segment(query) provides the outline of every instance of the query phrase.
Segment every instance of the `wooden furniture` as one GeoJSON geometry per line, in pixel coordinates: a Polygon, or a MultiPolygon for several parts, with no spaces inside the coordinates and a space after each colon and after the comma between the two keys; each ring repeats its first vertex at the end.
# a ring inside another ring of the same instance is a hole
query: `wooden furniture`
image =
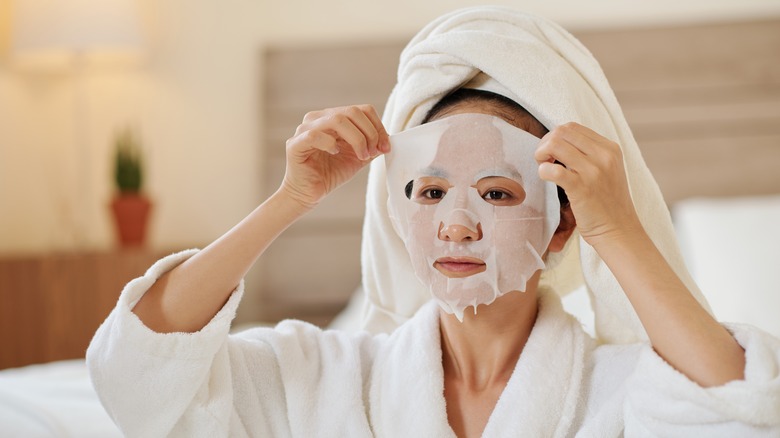
{"type": "Polygon", "coordinates": [[[99,326],[113,308],[124,285],[133,278],[142,275],[162,254],[139,250],[124,250],[116,252],[73,253],[12,257],[6,256],[0,257],[0,369],[64,359],[83,358],[90,340],[99,326]]]}
{"type": "Polygon", "coordinates": [[[670,206],[680,199],[701,196],[737,196],[780,193],[780,180],[776,168],[780,160],[780,32],[780,19],[694,26],[577,33],[577,35],[599,61],[611,84],[648,165],[670,206]]]}
{"type": "MultiPolygon", "coordinates": [[[[574,32],[598,59],[612,85],[649,165],[668,203],[694,196],[732,196],[780,193],[780,178],[776,169],[780,158],[780,22],[775,20],[640,29],[621,29],[574,32]]],[[[359,258],[366,172],[361,173],[278,239],[261,260],[249,289],[257,289],[258,310],[263,320],[274,321],[284,317],[297,317],[325,323],[341,308],[360,282],[360,262],[359,258]]],[[[358,103],[372,103],[380,112],[395,81],[398,57],[407,39],[382,43],[269,47],[263,53],[263,121],[264,171],[267,195],[277,188],[285,170],[284,145],[306,112],[327,107],[358,103]]]]}

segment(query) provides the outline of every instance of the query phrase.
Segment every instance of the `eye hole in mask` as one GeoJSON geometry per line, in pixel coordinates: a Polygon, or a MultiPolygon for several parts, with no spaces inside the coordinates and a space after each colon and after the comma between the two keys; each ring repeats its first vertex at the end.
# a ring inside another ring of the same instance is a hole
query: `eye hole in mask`
{"type": "Polygon", "coordinates": [[[452,185],[444,178],[433,176],[422,176],[414,181],[411,193],[410,200],[419,204],[426,205],[438,204],[447,194],[452,185]]]}
{"type": "MultiPolygon", "coordinates": [[[[519,182],[509,178],[497,176],[491,176],[480,179],[476,184],[471,187],[477,190],[481,198],[487,202],[496,206],[513,206],[518,205],[525,201],[526,197],[526,191],[519,182]]],[[[424,204],[429,204],[436,203],[446,195],[446,190],[440,186],[451,186],[445,181],[439,181],[443,184],[435,184],[427,178],[423,177],[418,182],[417,186],[424,188],[418,193],[414,191],[415,183],[414,179],[405,184],[404,193],[407,199],[424,204]],[[427,187],[430,183],[433,187],[427,187]]]]}

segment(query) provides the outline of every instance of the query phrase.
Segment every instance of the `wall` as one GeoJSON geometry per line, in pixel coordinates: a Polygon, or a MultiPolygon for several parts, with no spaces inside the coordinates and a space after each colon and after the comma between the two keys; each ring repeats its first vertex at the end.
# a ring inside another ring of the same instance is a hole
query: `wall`
{"type": "Polygon", "coordinates": [[[113,227],[106,209],[111,195],[111,138],[115,129],[128,124],[140,127],[147,153],[148,171],[147,189],[157,204],[150,236],[152,247],[167,249],[206,243],[248,212],[258,200],[257,94],[256,75],[263,22],[262,3],[239,1],[227,6],[205,1],[192,2],[176,1],[161,2],[145,1],[140,3],[150,44],[145,63],[130,70],[91,70],[84,72],[83,105],[78,108],[88,127],[85,137],[90,151],[88,174],[90,193],[77,193],[75,128],[79,81],[74,70],[43,74],[20,71],[6,57],[0,69],[0,253],[10,253],[111,247],[113,227]],[[79,198],[89,197],[84,222],[89,233],[79,240],[68,223],[78,217],[79,198]]]}
{"type": "Polygon", "coordinates": [[[732,20],[780,14],[780,4],[773,0],[690,0],[682,2],[671,0],[640,1],[604,0],[550,0],[542,1],[520,0],[469,1],[465,0],[435,0],[422,2],[414,0],[399,0],[391,2],[379,2],[352,0],[334,0],[326,2],[317,2],[305,0],[268,1],[267,11],[271,19],[265,33],[269,39],[283,41],[298,40],[307,41],[334,38],[374,38],[411,35],[426,23],[445,12],[458,8],[479,4],[490,4],[511,6],[552,19],[566,27],[579,29],[605,27],[644,26],[648,25],[732,20]]]}

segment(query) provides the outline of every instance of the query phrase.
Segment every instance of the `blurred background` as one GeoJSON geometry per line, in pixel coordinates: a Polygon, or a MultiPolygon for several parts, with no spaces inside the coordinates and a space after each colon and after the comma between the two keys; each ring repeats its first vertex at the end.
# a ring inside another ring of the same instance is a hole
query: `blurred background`
{"type": "MultiPolygon", "coordinates": [[[[482,2],[450,0],[376,2],[351,0],[309,1],[104,0],[100,2],[29,0],[0,1],[0,322],[0,368],[81,356],[91,335],[113,305],[124,282],[142,273],[156,258],[174,251],[206,245],[239,221],[275,189],[283,171],[283,145],[305,112],[325,106],[369,102],[381,108],[393,82],[397,57],[404,43],[428,21],[449,10],[482,2]],[[140,147],[143,182],[140,191],[151,205],[145,241],[120,245],[111,208],[119,190],[115,176],[118,148],[129,142],[140,147]]],[[[688,198],[762,196],[777,205],[780,156],[780,2],[775,0],[517,1],[492,1],[551,18],[578,35],[602,62],[638,138],[672,208],[688,198]],[[708,168],[707,179],[685,177],[696,168],[708,168]]],[[[273,321],[292,315],[326,325],[359,285],[359,237],[363,205],[362,174],[351,187],[290,232],[251,273],[238,322],[273,321]]],[[[746,222],[702,226],[686,219],[711,216],[705,208],[734,211],[733,207],[694,202],[692,213],[679,221],[693,230],[712,229],[714,234],[685,237],[691,241],[723,243],[720,231],[764,227],[746,222]]],[[[776,229],[776,208],[746,215],[760,218],[776,229]]],[[[779,255],[773,242],[761,260],[779,255]]]]}

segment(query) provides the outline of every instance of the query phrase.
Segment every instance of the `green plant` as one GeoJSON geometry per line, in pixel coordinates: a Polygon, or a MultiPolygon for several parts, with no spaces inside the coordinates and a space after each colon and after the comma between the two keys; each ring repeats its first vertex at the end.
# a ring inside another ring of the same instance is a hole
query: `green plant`
{"type": "Polygon", "coordinates": [[[114,174],[116,186],[121,193],[136,193],[140,192],[143,182],[143,159],[139,140],[135,134],[131,129],[127,128],[122,130],[116,135],[115,144],[115,172],[114,174]]]}

